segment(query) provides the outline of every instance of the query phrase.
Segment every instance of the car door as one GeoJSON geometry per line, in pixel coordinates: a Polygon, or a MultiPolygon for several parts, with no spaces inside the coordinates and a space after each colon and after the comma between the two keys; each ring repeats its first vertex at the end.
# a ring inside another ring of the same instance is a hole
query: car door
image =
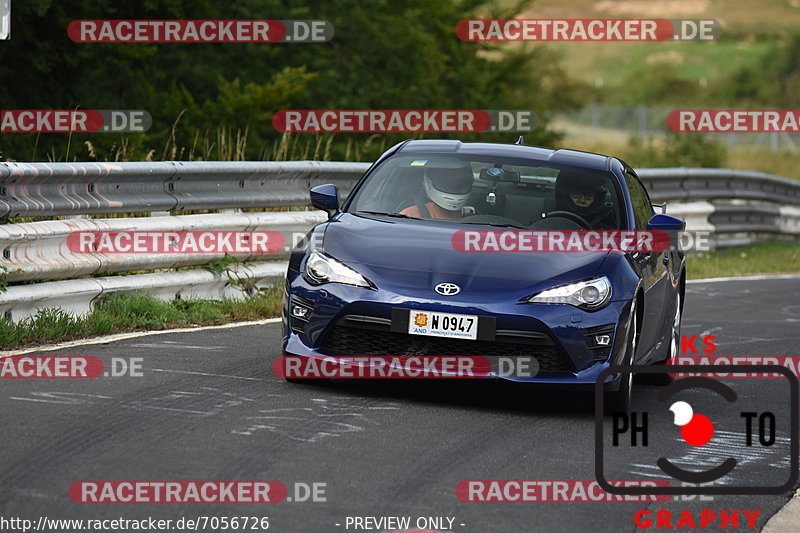
{"type": "MultiPolygon", "coordinates": [[[[667,296],[669,282],[667,274],[667,265],[665,261],[665,254],[661,252],[635,252],[629,255],[642,278],[644,292],[644,305],[638,353],[641,358],[645,356],[661,342],[665,331],[663,325],[666,317],[671,316],[667,296]]],[[[647,230],[647,223],[654,214],[649,196],[646,190],[632,169],[626,169],[625,176],[627,186],[630,193],[634,218],[635,230],[642,231],[647,230]]]]}

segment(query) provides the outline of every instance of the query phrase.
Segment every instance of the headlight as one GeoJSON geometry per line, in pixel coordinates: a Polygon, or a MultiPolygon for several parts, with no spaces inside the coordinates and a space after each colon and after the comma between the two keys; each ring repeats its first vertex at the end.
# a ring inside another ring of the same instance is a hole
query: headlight
{"type": "Polygon", "coordinates": [[[305,273],[310,282],[317,284],[333,282],[363,287],[371,287],[371,285],[364,277],[354,270],[333,258],[315,250],[310,253],[305,265],[305,273]]]}
{"type": "Polygon", "coordinates": [[[612,292],[610,283],[607,277],[603,276],[595,279],[565,285],[546,290],[532,296],[526,300],[530,303],[561,304],[567,304],[591,310],[601,307],[609,301],[612,292]]]}

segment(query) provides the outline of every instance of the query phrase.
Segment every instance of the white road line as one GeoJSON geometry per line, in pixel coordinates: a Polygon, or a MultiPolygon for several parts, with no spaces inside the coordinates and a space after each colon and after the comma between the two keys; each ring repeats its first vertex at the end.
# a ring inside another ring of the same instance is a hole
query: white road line
{"type": "Polygon", "coordinates": [[[183,328],[151,331],[123,333],[73,341],[51,345],[46,345],[21,349],[7,352],[0,354],[0,359],[10,356],[27,354],[32,352],[62,350],[80,346],[109,343],[114,342],[147,336],[175,333],[194,332],[260,325],[279,322],[281,318],[272,318],[253,321],[237,322],[221,325],[183,328]]]}
{"type": "Polygon", "coordinates": [[[192,371],[171,370],[167,369],[148,368],[150,369],[142,369],[148,371],[170,373],[174,373],[196,375],[215,377],[221,377],[245,380],[256,381],[261,381],[265,382],[272,381],[266,379],[245,377],[241,376],[229,375],[224,375],[200,372],[192,371]]]}
{"type": "Polygon", "coordinates": [[[778,279],[800,279],[800,274],[784,274],[780,275],[761,275],[722,277],[686,280],[688,284],[711,283],[715,282],[736,281],[754,281],[778,279]]]}

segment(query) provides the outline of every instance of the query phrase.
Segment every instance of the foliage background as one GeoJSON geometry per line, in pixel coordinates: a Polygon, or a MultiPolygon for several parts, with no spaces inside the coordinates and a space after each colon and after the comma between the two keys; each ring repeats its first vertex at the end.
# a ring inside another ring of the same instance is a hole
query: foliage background
{"type": "MultiPolygon", "coordinates": [[[[638,137],[609,125],[595,131],[557,118],[586,105],[751,108],[798,108],[800,97],[800,0],[761,0],[757,7],[749,0],[674,0],[664,3],[623,0],[177,0],[13,0],[11,40],[0,43],[0,108],[11,109],[146,109],[154,118],[152,130],[144,134],[0,134],[0,161],[205,159],[209,160],[330,159],[371,161],[385,148],[407,137],[447,137],[434,134],[279,134],[270,123],[274,111],[286,109],[531,109],[538,115],[538,129],[525,136],[526,144],[582,149],[621,156],[635,166],[729,166],[800,177],[800,144],[765,155],[762,148],[743,145],[728,150],[716,140],[697,135],[638,137]],[[254,19],[324,19],[334,23],[335,37],[326,44],[81,44],[70,41],[65,28],[77,19],[254,19]],[[723,25],[722,39],[710,42],[598,43],[480,43],[460,41],[453,32],[457,21],[470,17],[529,18],[715,18],[723,25]]],[[[458,139],[509,142],[514,134],[453,134],[458,139]]]]}
{"type": "MultiPolygon", "coordinates": [[[[145,109],[153,115],[153,128],[144,135],[93,134],[70,139],[67,153],[64,134],[5,134],[0,141],[0,150],[5,157],[18,160],[167,159],[271,159],[283,140],[270,122],[274,112],[281,109],[530,109],[540,115],[539,127],[527,139],[534,144],[550,144],[557,138],[547,127],[547,114],[579,104],[580,84],[569,80],[553,51],[543,47],[524,47],[497,55],[497,45],[463,42],[454,37],[454,26],[460,20],[482,12],[511,17],[525,4],[498,6],[486,0],[433,1],[347,0],[328,1],[234,0],[223,2],[207,0],[148,0],[126,1],[98,0],[29,0],[12,2],[12,40],[0,44],[0,106],[7,109],[145,109]],[[332,22],[336,32],[330,43],[267,44],[195,43],[191,44],[73,43],[66,34],[68,23],[81,19],[324,19],[332,22]]],[[[338,135],[333,140],[303,133],[301,142],[326,145],[329,157],[371,159],[384,147],[409,135],[382,135],[380,142],[369,142],[370,134],[338,135]],[[348,153],[348,145],[366,148],[348,153]]],[[[509,141],[509,135],[482,135],[482,139],[509,141]]]]}

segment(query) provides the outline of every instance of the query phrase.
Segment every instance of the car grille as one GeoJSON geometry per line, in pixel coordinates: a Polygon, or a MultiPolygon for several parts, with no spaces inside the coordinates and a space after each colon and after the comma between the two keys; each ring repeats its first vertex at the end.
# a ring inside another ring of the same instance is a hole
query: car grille
{"type": "Polygon", "coordinates": [[[539,364],[539,372],[554,373],[573,372],[572,366],[559,348],[553,345],[542,346],[524,343],[454,339],[439,337],[423,337],[400,333],[335,325],[325,338],[322,347],[323,352],[332,355],[347,356],[481,356],[489,359],[501,357],[535,357],[539,364]]]}

